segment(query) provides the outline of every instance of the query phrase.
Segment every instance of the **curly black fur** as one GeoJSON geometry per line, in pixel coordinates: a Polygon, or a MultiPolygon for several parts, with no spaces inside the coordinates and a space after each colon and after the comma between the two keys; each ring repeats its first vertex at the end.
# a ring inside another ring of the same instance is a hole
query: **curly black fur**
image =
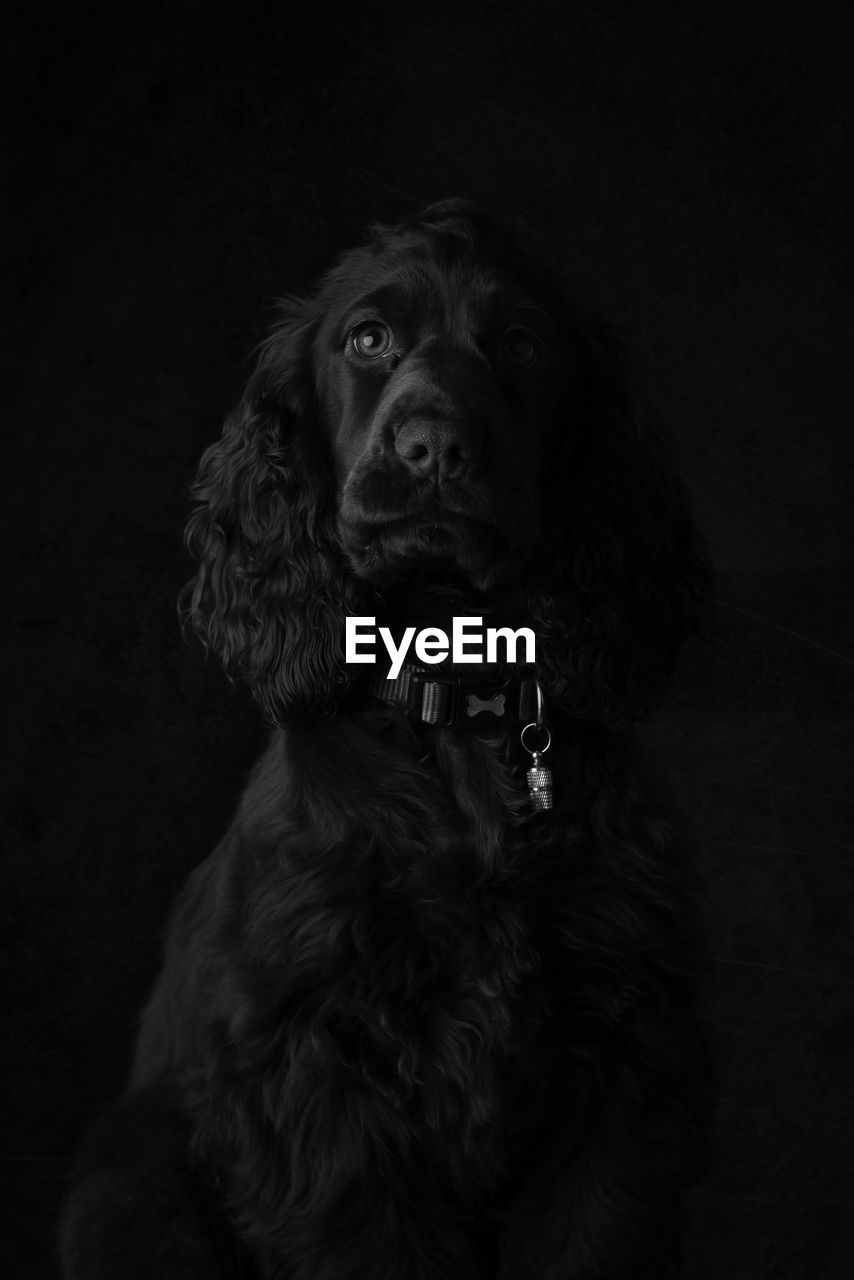
{"type": "Polygon", "coordinates": [[[128,1095],[91,1135],[63,1219],[64,1274],[72,1280],[104,1276],[254,1276],[272,1280],[379,1280],[667,1277],[677,1273],[682,1191],[703,1152],[705,1055],[692,1018],[690,965],[693,943],[671,840],[633,792],[626,732],[659,696],[708,593],[708,574],[679,483],[659,435],[631,409],[610,341],[576,318],[515,245],[465,202],[445,202],[394,228],[374,228],[371,244],[344,257],[309,299],[286,301],[239,406],[201,462],[186,542],[200,565],[180,604],[185,622],[257,698],[274,732],[221,846],[191,877],[173,917],[163,972],[144,1015],[128,1095]],[[425,623],[456,613],[492,614],[534,627],[553,740],[556,810],[530,814],[516,745],[508,733],[430,728],[365,695],[343,658],[343,617],[362,613],[425,623]],[[418,337],[373,367],[341,354],[347,308],[379,281],[385,309],[416,299],[418,337]],[[520,299],[539,327],[543,373],[506,368],[486,337],[474,345],[475,320],[520,299]],[[429,419],[446,400],[466,423],[451,430],[446,476],[425,481],[397,442],[413,417],[429,419]],[[454,530],[434,556],[417,523],[440,512],[454,530]]]}

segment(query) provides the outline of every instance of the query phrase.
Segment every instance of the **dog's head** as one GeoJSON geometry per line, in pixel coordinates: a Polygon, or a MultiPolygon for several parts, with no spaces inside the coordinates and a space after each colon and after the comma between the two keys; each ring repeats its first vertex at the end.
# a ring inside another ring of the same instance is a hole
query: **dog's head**
{"type": "Polygon", "coordinates": [[[193,492],[200,502],[188,525],[187,544],[201,567],[182,597],[182,613],[228,668],[246,677],[271,722],[329,710],[348,685],[343,659],[344,618],[350,613],[378,613],[377,600],[417,586],[471,594],[472,612],[485,612],[496,598],[537,632],[540,675],[549,694],[582,718],[623,725],[642,712],[659,691],[706,587],[706,574],[678,482],[657,436],[631,412],[610,347],[571,314],[550,283],[516,245],[465,202],[448,200],[395,227],[375,227],[369,245],[346,254],[309,298],[286,300],[238,407],[226,422],[221,440],[204,453],[193,492]]]}

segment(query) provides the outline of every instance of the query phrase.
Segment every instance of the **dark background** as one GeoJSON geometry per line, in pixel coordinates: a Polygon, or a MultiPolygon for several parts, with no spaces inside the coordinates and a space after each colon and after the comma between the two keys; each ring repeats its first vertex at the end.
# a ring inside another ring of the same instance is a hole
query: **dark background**
{"type": "Polygon", "coordinates": [[[180,542],[193,466],[240,390],[275,295],[304,289],[374,219],[396,217],[444,195],[467,194],[510,223],[573,280],[578,297],[621,326],[636,358],[638,384],[670,421],[721,578],[715,645],[692,654],[668,703],[644,731],[666,810],[684,835],[709,938],[704,990],[721,1073],[717,1163],[709,1182],[692,1196],[691,1277],[725,1280],[835,1280],[854,1273],[854,882],[851,564],[851,259],[851,41],[846,6],[568,3],[290,4],[231,6],[183,3],[28,7],[8,70],[20,79],[8,112],[7,209],[21,220],[11,248],[19,271],[6,352],[7,540],[15,552],[5,593],[16,628],[4,671],[5,732],[2,929],[5,956],[0,1155],[3,1272],[13,1277],[51,1276],[54,1217],[71,1156],[92,1111],[121,1088],[136,1015],[156,968],[158,939],[176,889],[221,833],[263,734],[250,701],[179,640],[173,601],[189,570],[180,542]]]}

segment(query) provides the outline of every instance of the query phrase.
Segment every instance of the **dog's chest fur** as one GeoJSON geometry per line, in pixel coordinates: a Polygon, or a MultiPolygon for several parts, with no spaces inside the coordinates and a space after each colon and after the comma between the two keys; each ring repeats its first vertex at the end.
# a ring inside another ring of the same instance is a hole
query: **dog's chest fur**
{"type": "MultiPolygon", "coordinates": [[[[307,777],[322,767],[305,740],[274,752],[247,792],[255,818],[270,808],[265,790],[291,754],[291,795],[304,796],[277,829],[270,815],[264,846],[252,831],[251,859],[241,854],[238,831],[231,852],[232,900],[244,907],[220,922],[218,944],[235,956],[227,1026],[211,1023],[217,1067],[197,1096],[206,1144],[239,1165],[234,1145],[268,1146],[284,1204],[293,1193],[301,1161],[326,1142],[342,1166],[358,1164],[367,1150],[389,1176],[414,1162],[472,1210],[497,1193],[543,1124],[547,1098],[554,1107],[552,1079],[561,1067],[555,1049],[556,996],[540,950],[549,943],[543,903],[553,896],[555,865],[526,827],[506,828],[502,848],[489,864],[447,778],[424,795],[426,771],[418,769],[426,815],[419,812],[418,791],[391,778],[397,796],[411,796],[411,813],[401,803],[374,814],[375,786],[361,814],[327,814],[329,847],[318,849],[316,816],[310,848],[303,839],[307,777]],[[288,1152],[289,1169],[271,1153],[277,1145],[288,1152]],[[429,857],[424,852],[424,822],[431,823],[429,857]]],[[[247,1187],[237,1199],[251,1204],[258,1191],[247,1187]]],[[[398,769],[417,766],[397,755],[398,769]]],[[[328,741],[320,754],[335,753],[328,741]]]]}

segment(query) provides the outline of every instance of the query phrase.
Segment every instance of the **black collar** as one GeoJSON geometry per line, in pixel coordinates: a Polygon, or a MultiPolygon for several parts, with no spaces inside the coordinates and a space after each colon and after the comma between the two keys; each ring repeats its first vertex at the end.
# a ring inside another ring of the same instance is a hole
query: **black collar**
{"type": "Polygon", "coordinates": [[[424,667],[405,663],[396,680],[373,676],[364,681],[363,687],[368,694],[403,708],[410,717],[424,724],[461,730],[471,727],[489,725],[512,729],[531,723],[537,715],[535,667],[520,664],[511,668],[506,666],[450,667],[424,667]]]}

